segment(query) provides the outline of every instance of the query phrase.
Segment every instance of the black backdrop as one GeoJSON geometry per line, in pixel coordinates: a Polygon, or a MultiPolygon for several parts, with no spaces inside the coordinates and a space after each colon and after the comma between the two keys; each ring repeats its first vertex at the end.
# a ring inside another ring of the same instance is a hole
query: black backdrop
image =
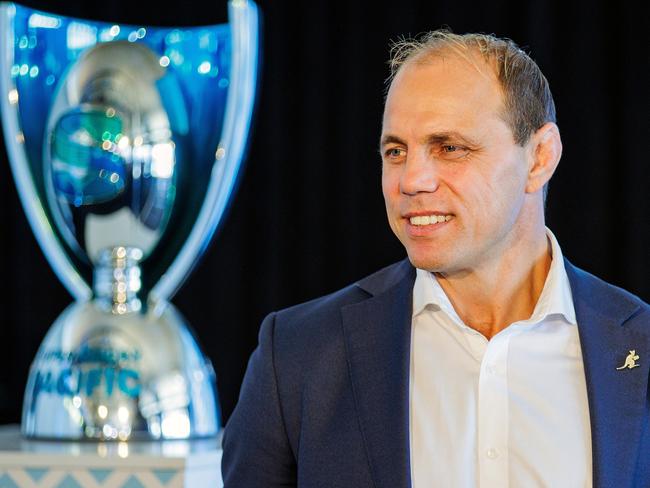
{"type": "MultiPolygon", "coordinates": [[[[262,1],[264,20],[263,63],[258,107],[247,165],[229,215],[200,264],[173,300],[192,326],[215,367],[224,418],[228,417],[235,403],[248,358],[255,345],[259,322],[268,312],[330,292],[405,255],[387,227],[380,190],[380,164],[377,152],[389,40],[448,24],[455,32],[480,31],[510,37],[529,50],[549,79],[555,98],[564,146],[562,162],[549,190],[547,221],[559,239],[566,256],[596,274],[650,301],[650,248],[648,128],[647,14],[613,2],[588,0],[565,2],[495,0],[473,4],[457,0],[380,2],[284,1],[262,1]]],[[[46,263],[22,212],[4,150],[0,150],[0,270],[3,281],[0,326],[0,423],[19,421],[23,391],[29,365],[48,327],[72,300],[46,263]]],[[[153,25],[200,24],[219,22],[224,8],[187,0],[174,11],[153,8],[143,2],[32,2],[28,5],[71,15],[153,25]]]]}

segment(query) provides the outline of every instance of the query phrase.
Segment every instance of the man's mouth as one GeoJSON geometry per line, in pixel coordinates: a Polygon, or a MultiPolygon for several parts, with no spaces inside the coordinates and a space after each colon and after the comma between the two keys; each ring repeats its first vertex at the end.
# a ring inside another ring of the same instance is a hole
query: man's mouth
{"type": "Polygon", "coordinates": [[[445,215],[427,215],[413,216],[409,218],[410,224],[416,226],[424,226],[429,225],[446,222],[450,221],[454,216],[450,214],[445,215]]]}

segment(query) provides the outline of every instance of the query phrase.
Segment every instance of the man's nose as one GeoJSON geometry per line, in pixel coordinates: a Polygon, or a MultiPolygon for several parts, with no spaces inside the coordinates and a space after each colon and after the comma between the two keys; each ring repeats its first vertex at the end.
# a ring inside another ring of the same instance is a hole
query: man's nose
{"type": "Polygon", "coordinates": [[[437,162],[433,158],[427,157],[423,150],[419,152],[410,152],[407,157],[405,164],[404,163],[400,181],[400,189],[403,194],[414,195],[421,192],[435,192],[439,185],[439,178],[437,162]]]}

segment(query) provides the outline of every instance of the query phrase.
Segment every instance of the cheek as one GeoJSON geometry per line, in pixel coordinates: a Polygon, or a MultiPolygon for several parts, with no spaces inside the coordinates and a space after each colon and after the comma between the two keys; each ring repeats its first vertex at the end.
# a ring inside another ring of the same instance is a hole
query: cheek
{"type": "Polygon", "coordinates": [[[515,160],[503,165],[501,171],[495,173],[487,182],[482,203],[485,209],[489,209],[491,214],[490,218],[493,220],[497,219],[504,224],[512,224],[520,212],[522,206],[524,201],[526,181],[527,182],[525,169],[523,161],[515,160]]]}
{"type": "Polygon", "coordinates": [[[385,202],[387,209],[395,206],[397,202],[395,201],[399,196],[399,176],[396,171],[394,171],[383,169],[382,174],[382,191],[385,202]]]}
{"type": "Polygon", "coordinates": [[[462,212],[469,216],[463,223],[478,229],[487,226],[491,226],[500,221],[510,221],[512,215],[516,215],[523,201],[526,181],[526,175],[523,169],[523,163],[519,161],[505,161],[495,169],[492,165],[476,163],[472,166],[466,166],[456,172],[453,178],[448,179],[448,187],[455,196],[462,212]]]}
{"type": "Polygon", "coordinates": [[[387,218],[389,226],[395,235],[399,238],[400,234],[400,228],[398,223],[400,218],[400,200],[401,194],[399,190],[399,176],[393,171],[387,172],[385,169],[382,173],[382,191],[384,199],[387,218]]]}

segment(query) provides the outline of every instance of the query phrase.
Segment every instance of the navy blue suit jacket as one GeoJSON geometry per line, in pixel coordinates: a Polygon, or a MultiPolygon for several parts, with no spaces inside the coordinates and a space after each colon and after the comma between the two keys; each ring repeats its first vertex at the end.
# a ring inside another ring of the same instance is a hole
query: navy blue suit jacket
{"type": "MultiPolygon", "coordinates": [[[[406,488],[410,486],[409,436],[409,377],[412,298],[415,270],[406,260],[384,269],[334,294],[269,315],[261,326],[258,347],[251,357],[238,404],[225,429],[222,468],[225,488],[321,487],[334,488],[406,488]]],[[[650,487],[650,422],[648,389],[650,365],[650,307],[635,296],[610,285],[566,262],[576,313],[583,356],[591,421],[594,488],[650,487]],[[639,367],[617,371],[633,348],[639,356],[639,367]]]]}

